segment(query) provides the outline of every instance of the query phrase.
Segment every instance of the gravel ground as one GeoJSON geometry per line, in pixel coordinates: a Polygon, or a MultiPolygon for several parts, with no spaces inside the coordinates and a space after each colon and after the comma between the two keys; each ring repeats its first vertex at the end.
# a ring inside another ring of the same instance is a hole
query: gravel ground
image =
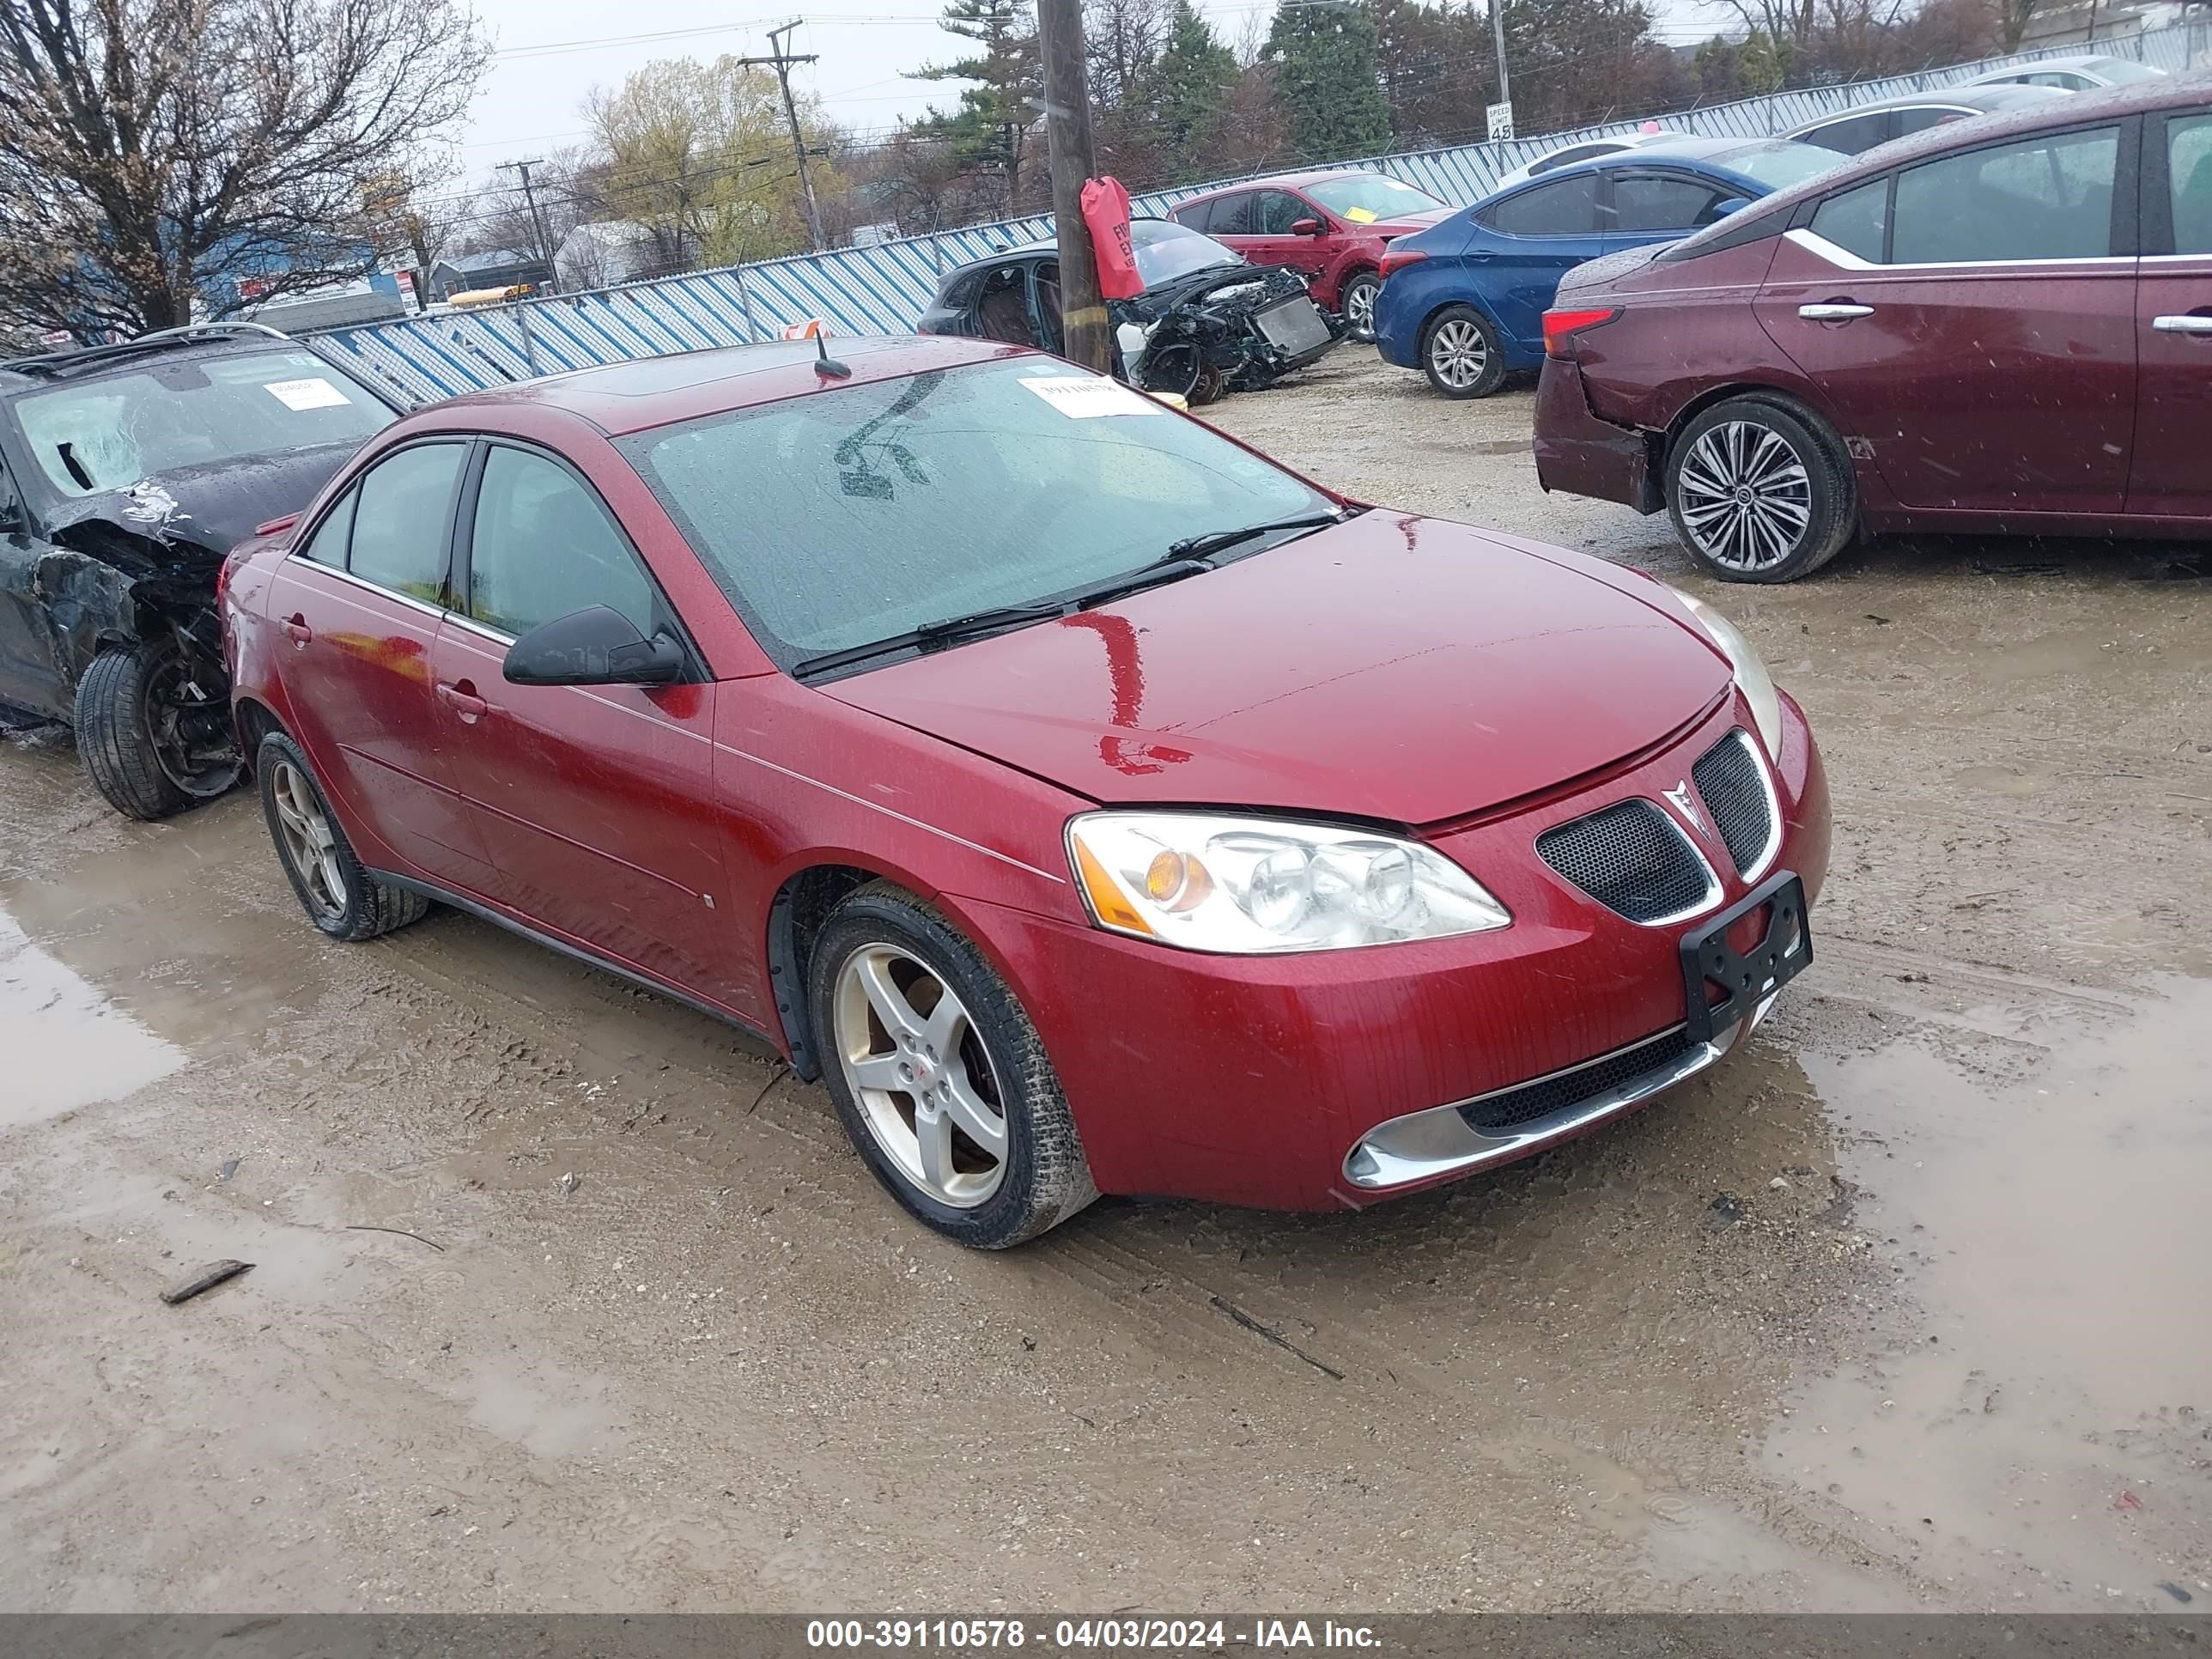
{"type": "Polygon", "coordinates": [[[1812,969],[1745,1052],[1642,1115],[1528,1163],[1361,1216],[1285,1218],[1178,1204],[1105,1203],[1022,1252],[970,1255],[906,1224],[850,1154],[826,1103],[720,1027],[453,913],[366,947],[327,945],[300,918],[248,797],[151,827],[109,815],[50,733],[0,743],[0,1606],[11,1609],[2171,1609],[2212,1593],[2212,1425],[2198,1268],[2211,1244],[2212,1074],[2199,1034],[2212,1018],[2212,583],[2203,556],[2159,544],[1882,542],[1789,589],[1723,588],[1692,577],[1664,522],[1537,490],[1525,389],[1461,405],[1347,348],[1294,384],[1219,405],[1218,422],[1333,486],[1643,565],[1723,605],[1808,708],[1830,763],[1838,837],[1812,969]],[[176,1309],[155,1294],[187,1266],[229,1255],[255,1271],[176,1309]]]}

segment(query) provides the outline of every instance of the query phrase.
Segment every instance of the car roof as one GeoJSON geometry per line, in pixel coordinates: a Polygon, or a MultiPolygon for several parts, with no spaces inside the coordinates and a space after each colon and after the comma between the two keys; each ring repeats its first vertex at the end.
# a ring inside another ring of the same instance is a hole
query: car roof
{"type": "Polygon", "coordinates": [[[1212,187],[1174,202],[1171,210],[1223,195],[1267,187],[1301,188],[1333,179],[1353,174],[1390,178],[1374,168],[1340,167],[1274,173],[1212,187]]]}
{"type": "Polygon", "coordinates": [[[0,361],[0,396],[62,384],[85,382],[132,371],[154,358],[167,361],[244,355],[280,349],[313,351],[312,344],[259,325],[200,325],[149,333],[128,341],[91,347],[71,347],[46,353],[0,361]]]}
{"type": "Polygon", "coordinates": [[[2118,55],[2112,53],[2079,53],[2037,58],[1986,72],[1990,76],[2009,76],[2055,69],[2080,69],[2102,63],[2115,61],[2118,55]]]}
{"type": "Polygon", "coordinates": [[[1525,187],[1582,174],[1646,166],[1656,161],[1673,160],[1720,167],[1714,158],[1764,144],[1795,142],[1781,137],[1706,137],[1689,135],[1651,135],[1650,142],[1547,170],[1527,180],[1517,180],[1509,188],[1516,192],[1525,187]]]}
{"type": "MultiPolygon", "coordinates": [[[[1978,147],[2042,131],[2094,124],[2146,110],[2200,103],[2212,92],[2212,74],[2199,73],[2068,94],[1986,115],[1970,123],[1944,124],[1875,147],[1857,156],[1839,158],[1837,167],[1818,176],[1773,191],[1745,211],[1742,221],[1771,227],[1778,234],[1798,203],[1847,188],[1862,179],[1887,172],[1897,166],[1962,147],[1978,147]]],[[[1671,246],[1665,258],[1695,258],[1706,245],[1744,229],[1743,224],[1724,220],[1671,246]]]]}
{"type": "Polygon", "coordinates": [[[410,417],[411,429],[498,429],[497,412],[530,409],[557,411],[581,418],[611,437],[778,400],[827,386],[853,386],[981,362],[1041,354],[1025,347],[966,337],[915,335],[755,343],[642,358],[523,381],[435,404],[410,417]],[[850,371],[845,378],[817,375],[814,366],[825,351],[850,371]]]}
{"type": "MultiPolygon", "coordinates": [[[[992,266],[1006,261],[1058,252],[1058,243],[1055,238],[1045,237],[1009,246],[948,268],[938,280],[940,292],[948,279],[980,268],[992,266]]],[[[1133,215],[1130,222],[1133,227],[1141,224],[1171,226],[1177,232],[1195,235],[1204,234],[1170,219],[1152,215],[1133,215]]]]}
{"type": "Polygon", "coordinates": [[[2062,89],[2000,82],[1985,85],[1967,83],[1834,109],[1802,124],[1793,131],[1802,132],[1861,115],[1893,110],[1960,106],[1991,112],[2008,109],[2049,106],[2053,101],[2069,96],[2062,89]]]}

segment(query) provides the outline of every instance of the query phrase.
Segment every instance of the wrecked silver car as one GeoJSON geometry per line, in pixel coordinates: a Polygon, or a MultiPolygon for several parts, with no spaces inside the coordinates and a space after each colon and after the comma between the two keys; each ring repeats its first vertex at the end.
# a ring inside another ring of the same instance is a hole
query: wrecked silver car
{"type": "Polygon", "coordinates": [[[398,416],[398,407],[299,342],[254,325],[215,325],[170,331],[126,343],[0,362],[0,714],[71,725],[90,780],[117,810],[142,820],[165,817],[228,790],[240,769],[230,720],[216,581],[226,553],[262,523],[299,510],[365,440],[398,416]]]}
{"type": "MultiPolygon", "coordinates": [[[[1303,276],[1285,268],[1256,268],[1224,244],[1170,221],[1138,217],[1131,222],[1133,252],[1146,289],[1133,299],[1108,301],[1120,376],[1148,391],[1178,393],[1194,404],[1210,404],[1228,390],[1259,390],[1325,355],[1347,331],[1344,320],[1314,304],[1303,276]]],[[[997,339],[1060,352],[1063,348],[1057,244],[1045,240],[1005,251],[945,273],[917,331],[997,339]]]]}

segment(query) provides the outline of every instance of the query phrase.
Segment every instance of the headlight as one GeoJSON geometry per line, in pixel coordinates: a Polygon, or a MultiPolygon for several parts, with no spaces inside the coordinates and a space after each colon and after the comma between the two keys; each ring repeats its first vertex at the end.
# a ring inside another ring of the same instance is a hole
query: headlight
{"type": "Polygon", "coordinates": [[[1778,757],[1781,726],[1778,696],[1772,680],[1756,651],[1737,629],[1715,610],[1687,593],[1674,590],[1731,665],[1736,683],[1749,704],[1756,726],[1770,757],[1778,757]]]}
{"type": "Polygon", "coordinates": [[[1425,846],[1372,833],[1330,826],[1181,812],[1110,811],[1078,816],[1066,828],[1070,861],[1091,915],[1101,927],[1194,951],[1244,954],[1317,951],[1469,933],[1507,927],[1512,919],[1504,908],[1467,872],[1425,846]]]}

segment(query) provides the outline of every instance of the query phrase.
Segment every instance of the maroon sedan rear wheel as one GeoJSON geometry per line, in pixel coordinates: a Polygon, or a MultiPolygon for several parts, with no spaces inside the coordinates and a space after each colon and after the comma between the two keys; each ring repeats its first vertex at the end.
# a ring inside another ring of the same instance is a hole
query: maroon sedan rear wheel
{"type": "Polygon", "coordinates": [[[1817,419],[1778,399],[1740,396],[1717,404],[1695,416],[1671,447],[1667,465],[1667,499],[1671,518],[1686,548],[1712,575],[1732,582],[1780,583],[1795,580],[1824,566],[1848,543],[1856,526],[1856,482],[1842,445],[1817,419]]]}

